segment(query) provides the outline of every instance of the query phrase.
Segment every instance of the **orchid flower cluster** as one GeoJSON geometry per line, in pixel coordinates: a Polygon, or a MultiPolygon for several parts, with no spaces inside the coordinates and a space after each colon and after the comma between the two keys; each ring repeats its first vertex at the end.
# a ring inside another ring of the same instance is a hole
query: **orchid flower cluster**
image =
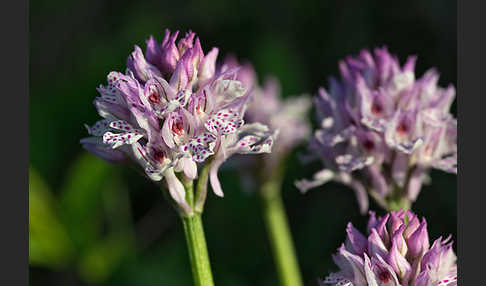
{"type": "Polygon", "coordinates": [[[350,57],[340,62],[339,67],[342,80],[330,79],[330,87],[328,91],[321,88],[315,102],[318,113],[319,129],[315,132],[309,147],[312,153],[324,162],[325,168],[314,175],[313,180],[300,180],[295,183],[302,192],[332,180],[340,182],[351,187],[355,191],[362,214],[368,209],[368,192],[384,209],[408,208],[411,202],[415,201],[423,183],[428,181],[428,169],[433,168],[457,174],[457,120],[448,112],[455,97],[455,88],[451,85],[446,88],[438,87],[438,72],[433,69],[428,70],[421,78],[416,79],[414,72],[416,57],[410,56],[404,65],[400,66],[398,59],[394,56],[390,55],[386,48],[376,48],[373,54],[366,50],[361,51],[359,57],[350,57]],[[391,205],[395,201],[402,201],[398,207],[391,205]]]}
{"type": "MultiPolygon", "coordinates": [[[[278,195],[281,177],[273,176],[293,148],[312,134],[307,114],[313,102],[306,95],[282,100],[278,80],[270,77],[261,88],[251,63],[241,65],[231,56],[217,67],[218,48],[213,48],[205,55],[199,40],[191,31],[178,41],[179,32],[166,31],[161,44],[152,36],[147,40],[145,53],[137,45],[129,56],[125,73],[112,71],[107,77],[107,84],[98,86],[99,97],[95,98],[94,105],[102,118],[92,126],[85,125],[90,136],[81,140],[83,148],[109,162],[130,164],[141,170],[151,181],[165,185],[182,218],[194,278],[197,285],[213,285],[212,277],[200,215],[206,198],[208,179],[215,194],[222,197],[223,193],[217,174],[220,166],[233,154],[273,153],[254,160],[263,160],[263,168],[259,170],[266,182],[262,182],[262,189],[274,188],[273,196],[264,195],[264,211],[275,249],[281,281],[299,274],[281,199],[278,195]],[[198,188],[194,199],[192,181],[199,177],[198,188]]],[[[357,58],[350,57],[339,64],[342,80],[331,78],[329,92],[321,87],[314,103],[317,108],[319,129],[314,133],[309,144],[312,157],[322,160],[326,167],[314,175],[313,181],[304,179],[296,182],[296,186],[303,192],[332,180],[340,182],[354,189],[362,214],[368,209],[368,194],[387,210],[404,208],[378,218],[371,210],[366,236],[348,223],[346,240],[333,257],[340,270],[318,282],[322,285],[347,286],[402,286],[457,285],[456,259],[450,238],[437,238],[430,247],[426,221],[408,210],[426,181],[431,168],[457,174],[457,120],[448,112],[456,94],[454,87],[442,88],[438,86],[438,74],[433,68],[416,80],[414,70],[416,57],[409,57],[403,66],[384,48],[377,48],[373,54],[364,49],[357,58]]],[[[238,161],[242,174],[256,168],[244,168],[248,162],[238,161]]],[[[291,285],[299,284],[301,278],[297,277],[291,285]]]]}
{"type": "MultiPolygon", "coordinates": [[[[225,59],[222,69],[224,70],[242,66],[238,71],[237,78],[240,81],[246,86],[253,87],[252,96],[248,102],[245,117],[245,122],[258,122],[266,125],[276,132],[275,137],[276,142],[273,147],[271,153],[259,158],[264,159],[264,165],[263,172],[268,175],[271,171],[276,169],[280,165],[287,154],[300,143],[308,138],[311,133],[310,123],[307,116],[312,104],[311,98],[306,95],[294,96],[284,99],[282,98],[280,84],[277,78],[272,76],[266,78],[262,86],[259,85],[257,74],[251,63],[247,62],[240,65],[235,56],[230,56],[225,59]]],[[[248,160],[257,158],[241,158],[240,163],[244,159],[248,160]]]]}
{"type": "Polygon", "coordinates": [[[338,286],[368,286],[377,285],[400,286],[405,285],[416,286],[457,285],[457,273],[456,256],[452,248],[452,242],[449,235],[445,240],[441,237],[437,239],[430,245],[427,229],[427,224],[424,218],[420,221],[416,215],[410,211],[394,211],[383,217],[376,217],[374,212],[370,212],[370,217],[367,228],[367,237],[354,228],[352,224],[348,223],[346,230],[347,235],[345,243],[339,248],[333,259],[340,269],[338,273],[332,273],[319,283],[323,286],[329,285],[338,286]]]}
{"type": "MultiPolygon", "coordinates": [[[[127,68],[125,74],[118,72],[109,72],[107,85],[102,85],[97,89],[100,94],[93,102],[102,119],[91,126],[86,126],[91,137],[81,139],[82,146],[94,154],[109,162],[117,162],[130,161],[143,170],[148,178],[156,182],[165,181],[172,199],[176,202],[183,214],[190,215],[194,211],[186,201],[183,180],[194,180],[198,175],[198,165],[205,163],[210,164],[209,177],[212,188],[216,195],[224,196],[217,175],[218,167],[231,155],[237,153],[245,154],[270,152],[273,144],[274,134],[267,126],[257,123],[245,125],[243,118],[251,90],[236,78],[238,67],[219,72],[216,71],[217,47],[204,54],[199,40],[192,31],[177,41],[179,32],[172,33],[167,29],[161,45],[152,36],[148,39],[145,55],[137,45],[127,60],[127,68]]],[[[201,199],[205,199],[205,193],[201,199]]]]}

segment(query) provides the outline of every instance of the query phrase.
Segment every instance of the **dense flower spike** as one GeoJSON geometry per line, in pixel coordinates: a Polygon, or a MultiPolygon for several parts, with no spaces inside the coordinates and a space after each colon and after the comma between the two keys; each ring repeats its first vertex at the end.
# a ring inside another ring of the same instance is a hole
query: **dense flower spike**
{"type": "Polygon", "coordinates": [[[452,242],[449,237],[445,239],[437,238],[430,247],[427,229],[427,224],[424,218],[420,221],[418,217],[410,211],[398,211],[389,213],[383,217],[376,217],[374,212],[370,212],[370,217],[367,229],[367,236],[363,235],[349,223],[346,228],[347,238],[332,258],[339,267],[339,272],[330,274],[319,284],[323,286],[331,285],[336,286],[379,286],[383,285],[392,286],[433,286],[444,285],[452,286],[457,285],[457,275],[456,256],[452,248],[452,242]]]}
{"type": "MultiPolygon", "coordinates": [[[[311,130],[310,123],[307,118],[312,103],[310,98],[304,95],[300,96],[294,96],[284,100],[281,96],[280,86],[278,80],[274,77],[268,77],[264,83],[263,87],[259,86],[256,73],[252,65],[247,62],[238,70],[237,79],[247,86],[253,89],[252,96],[248,103],[245,115],[245,121],[250,122],[257,122],[265,124],[275,131],[275,138],[276,142],[272,149],[272,154],[264,155],[265,166],[265,170],[269,171],[278,166],[283,157],[289,153],[293,148],[311,135],[311,130]]],[[[228,56],[225,60],[221,69],[224,70],[240,66],[236,58],[232,56],[228,56]]]]}
{"type": "Polygon", "coordinates": [[[185,214],[194,212],[186,200],[184,186],[180,179],[194,180],[198,175],[198,166],[212,157],[210,181],[214,191],[218,196],[224,196],[217,177],[218,167],[233,153],[261,153],[270,152],[273,142],[273,135],[266,126],[258,124],[245,125],[243,119],[246,105],[250,97],[250,89],[236,79],[238,67],[219,72],[216,71],[217,48],[213,48],[208,54],[204,55],[200,42],[193,32],[187,33],[185,37],[177,41],[179,32],[172,33],[167,29],[161,45],[152,36],[147,42],[147,47],[144,55],[140,47],[136,46],[134,52],[127,58],[127,73],[111,72],[108,76],[108,85],[97,88],[101,96],[95,99],[94,103],[102,119],[91,127],[87,126],[88,132],[92,137],[82,139],[81,143],[87,150],[109,162],[123,162],[131,160],[141,166],[149,178],[154,181],[164,180],[168,187],[171,196],[185,214]]]}
{"type": "Polygon", "coordinates": [[[368,209],[368,199],[367,192],[377,200],[383,207],[390,209],[397,208],[391,202],[401,201],[401,207],[405,207],[415,200],[427,176],[428,170],[434,168],[457,174],[457,146],[456,142],[457,122],[448,111],[455,97],[455,90],[452,85],[445,89],[438,87],[438,73],[432,69],[428,71],[419,79],[415,79],[414,70],[416,58],[411,56],[401,68],[397,58],[389,54],[386,48],[376,48],[373,55],[364,49],[357,58],[350,57],[340,63],[341,82],[331,77],[329,90],[319,89],[319,94],[315,99],[320,127],[315,133],[310,146],[310,151],[325,163],[325,169],[314,176],[313,180],[302,180],[295,183],[303,192],[331,180],[342,182],[355,190],[363,213],[368,209]]]}

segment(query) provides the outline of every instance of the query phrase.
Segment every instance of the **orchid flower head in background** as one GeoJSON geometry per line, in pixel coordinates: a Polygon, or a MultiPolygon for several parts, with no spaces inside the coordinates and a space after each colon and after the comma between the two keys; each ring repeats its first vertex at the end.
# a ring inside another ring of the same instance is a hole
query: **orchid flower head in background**
{"type": "Polygon", "coordinates": [[[363,49],[358,57],[349,57],[339,63],[341,79],[331,78],[328,90],[320,88],[314,102],[317,110],[319,127],[314,133],[309,149],[316,159],[321,159],[325,168],[315,174],[312,180],[304,179],[296,182],[297,187],[303,192],[332,180],[348,185],[355,191],[362,214],[368,209],[368,193],[385,209],[409,208],[411,203],[416,200],[423,183],[428,181],[428,171],[433,168],[457,174],[457,121],[449,112],[455,97],[455,88],[451,85],[444,89],[438,86],[439,73],[432,68],[417,80],[414,71],[416,56],[409,56],[404,65],[400,66],[398,59],[389,53],[386,48],[376,48],[373,53],[363,49]]]}
{"type": "Polygon", "coordinates": [[[280,84],[277,78],[273,76],[267,76],[262,86],[259,85],[258,77],[254,68],[250,62],[239,63],[235,56],[230,55],[226,57],[221,69],[223,71],[241,66],[237,73],[237,80],[241,81],[244,85],[253,88],[252,96],[247,103],[245,115],[245,122],[253,123],[258,122],[266,125],[275,132],[275,141],[271,154],[266,154],[258,157],[246,158],[240,158],[242,162],[244,159],[246,164],[259,164],[259,159],[263,159],[263,169],[261,173],[268,175],[281,164],[283,164],[283,160],[296,146],[309,138],[311,134],[311,127],[308,118],[308,114],[312,104],[311,97],[304,95],[296,96],[292,96],[285,98],[282,95],[280,84]]]}

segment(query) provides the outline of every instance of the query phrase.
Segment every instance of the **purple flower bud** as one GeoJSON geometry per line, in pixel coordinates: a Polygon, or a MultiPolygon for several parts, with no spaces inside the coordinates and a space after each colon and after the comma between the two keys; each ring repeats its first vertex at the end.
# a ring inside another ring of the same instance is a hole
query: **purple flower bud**
{"type": "Polygon", "coordinates": [[[409,210],[408,212],[407,210],[407,215],[408,223],[405,230],[404,235],[406,239],[409,239],[412,234],[419,228],[420,224],[418,217],[409,210]]]}
{"type": "Polygon", "coordinates": [[[145,82],[154,77],[155,76],[161,76],[160,71],[153,65],[147,62],[143,55],[142,51],[139,47],[135,45],[135,51],[128,57],[127,61],[127,65],[128,69],[133,72],[137,80],[141,82],[145,82]]]}
{"type": "Polygon", "coordinates": [[[388,227],[389,233],[390,233],[392,237],[396,231],[400,228],[403,223],[404,216],[404,212],[400,210],[401,211],[395,211],[390,213],[390,217],[388,221],[388,227]]]}
{"type": "Polygon", "coordinates": [[[175,43],[177,37],[180,31],[177,31],[171,36],[170,30],[166,29],[164,39],[161,45],[161,71],[165,74],[171,74],[175,70],[177,63],[180,59],[181,55],[175,43]]]}
{"type": "Polygon", "coordinates": [[[409,254],[412,257],[418,257],[423,255],[428,249],[430,245],[429,243],[429,239],[427,231],[427,224],[424,218],[422,222],[420,225],[413,234],[411,234],[407,241],[408,244],[409,254]]]}
{"type": "Polygon", "coordinates": [[[162,68],[162,64],[161,51],[159,44],[158,44],[153,36],[150,36],[149,40],[146,41],[146,51],[145,53],[147,61],[151,64],[155,66],[160,69],[162,68]]]}
{"type": "Polygon", "coordinates": [[[456,285],[457,275],[456,257],[452,249],[452,243],[449,238],[443,240],[439,237],[429,249],[429,244],[425,220],[418,226],[418,217],[410,211],[406,212],[392,212],[383,217],[378,217],[371,211],[368,223],[367,244],[364,248],[362,244],[364,236],[349,223],[346,228],[347,236],[346,241],[333,256],[333,260],[339,268],[338,272],[331,274],[321,281],[321,285],[393,285],[397,286],[404,285],[414,286],[443,285],[456,285]],[[407,234],[407,230],[412,231],[412,235],[407,234]],[[390,233],[391,239],[387,238],[390,233]]]}
{"type": "Polygon", "coordinates": [[[217,48],[213,48],[201,61],[199,67],[199,72],[198,74],[201,86],[208,82],[208,80],[212,78],[215,74],[216,68],[216,59],[218,55],[219,51],[217,48]]]}
{"type": "Polygon", "coordinates": [[[395,244],[398,250],[402,256],[406,255],[408,249],[405,238],[404,237],[404,231],[406,227],[406,225],[402,223],[398,229],[399,230],[395,231],[392,237],[392,244],[395,244]]]}
{"type": "Polygon", "coordinates": [[[358,254],[363,252],[366,250],[368,242],[366,238],[355,228],[353,226],[351,222],[349,222],[346,228],[346,231],[347,235],[345,244],[347,250],[353,253],[357,253],[358,254]]]}
{"type": "Polygon", "coordinates": [[[185,54],[184,55],[179,62],[178,60],[178,62],[176,68],[172,75],[169,82],[171,87],[176,90],[182,90],[187,88],[190,81],[190,77],[192,76],[193,70],[191,65],[190,64],[191,53],[189,52],[185,54]]]}
{"type": "MultiPolygon", "coordinates": [[[[417,57],[411,55],[402,67],[398,59],[390,54],[386,48],[378,48],[372,53],[364,49],[357,57],[349,57],[339,62],[341,81],[331,77],[328,91],[320,88],[315,99],[318,127],[309,145],[310,157],[318,158],[324,163],[324,169],[333,174],[332,180],[340,182],[354,189],[361,208],[366,205],[361,189],[370,195],[385,209],[406,208],[416,199],[429,170],[435,168],[457,174],[457,122],[448,111],[455,97],[454,87],[442,88],[438,86],[438,73],[432,69],[428,71],[420,78],[415,78],[414,69],[417,57]]],[[[295,184],[304,192],[308,188],[318,186],[331,180],[301,180],[295,184]]]]}
{"type": "Polygon", "coordinates": [[[411,273],[411,266],[410,264],[400,252],[396,243],[394,242],[387,256],[385,260],[393,269],[401,281],[405,284],[409,277],[411,273]]]}
{"type": "Polygon", "coordinates": [[[187,34],[186,32],[186,36],[180,40],[179,41],[177,46],[180,53],[182,56],[188,49],[192,49],[195,35],[196,35],[194,32],[190,31],[187,34]]]}
{"type": "Polygon", "coordinates": [[[390,244],[384,242],[385,237],[379,235],[377,231],[373,228],[370,233],[368,237],[368,249],[367,247],[368,252],[371,256],[375,256],[377,255],[382,257],[386,257],[388,254],[388,250],[386,244],[390,244]]]}
{"type": "Polygon", "coordinates": [[[387,229],[387,223],[391,213],[387,213],[384,217],[380,217],[377,219],[375,219],[375,213],[371,211],[370,210],[370,215],[371,217],[368,223],[368,224],[367,230],[370,234],[374,228],[375,230],[381,239],[382,238],[385,244],[388,245],[390,242],[390,238],[389,233],[387,229]]]}
{"type": "Polygon", "coordinates": [[[376,213],[375,212],[370,210],[371,211],[368,211],[369,218],[367,226],[367,230],[368,234],[370,232],[372,228],[376,228],[378,221],[376,217],[376,213]]]}

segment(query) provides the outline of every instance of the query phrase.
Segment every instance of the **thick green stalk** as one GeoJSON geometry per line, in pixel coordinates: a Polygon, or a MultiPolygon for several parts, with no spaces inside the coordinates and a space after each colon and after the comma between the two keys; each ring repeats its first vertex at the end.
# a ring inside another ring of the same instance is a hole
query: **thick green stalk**
{"type": "Polygon", "coordinates": [[[206,242],[200,213],[196,213],[192,216],[188,217],[182,217],[184,229],[191,265],[194,282],[196,286],[212,286],[214,285],[206,242]]]}
{"type": "Polygon", "coordinates": [[[277,267],[277,273],[280,281],[280,285],[285,286],[299,286],[303,285],[295,250],[292,240],[292,238],[286,215],[285,210],[280,191],[283,170],[276,170],[278,171],[271,175],[263,185],[260,194],[263,214],[272,250],[275,263],[277,267]]]}
{"type": "MultiPolygon", "coordinates": [[[[184,230],[191,266],[195,286],[212,286],[214,285],[206,242],[203,227],[201,213],[196,211],[191,215],[187,215],[181,214],[184,230]]],[[[194,206],[194,198],[193,185],[192,181],[184,181],[184,185],[186,190],[186,199],[191,207],[192,209],[194,206]]]]}

